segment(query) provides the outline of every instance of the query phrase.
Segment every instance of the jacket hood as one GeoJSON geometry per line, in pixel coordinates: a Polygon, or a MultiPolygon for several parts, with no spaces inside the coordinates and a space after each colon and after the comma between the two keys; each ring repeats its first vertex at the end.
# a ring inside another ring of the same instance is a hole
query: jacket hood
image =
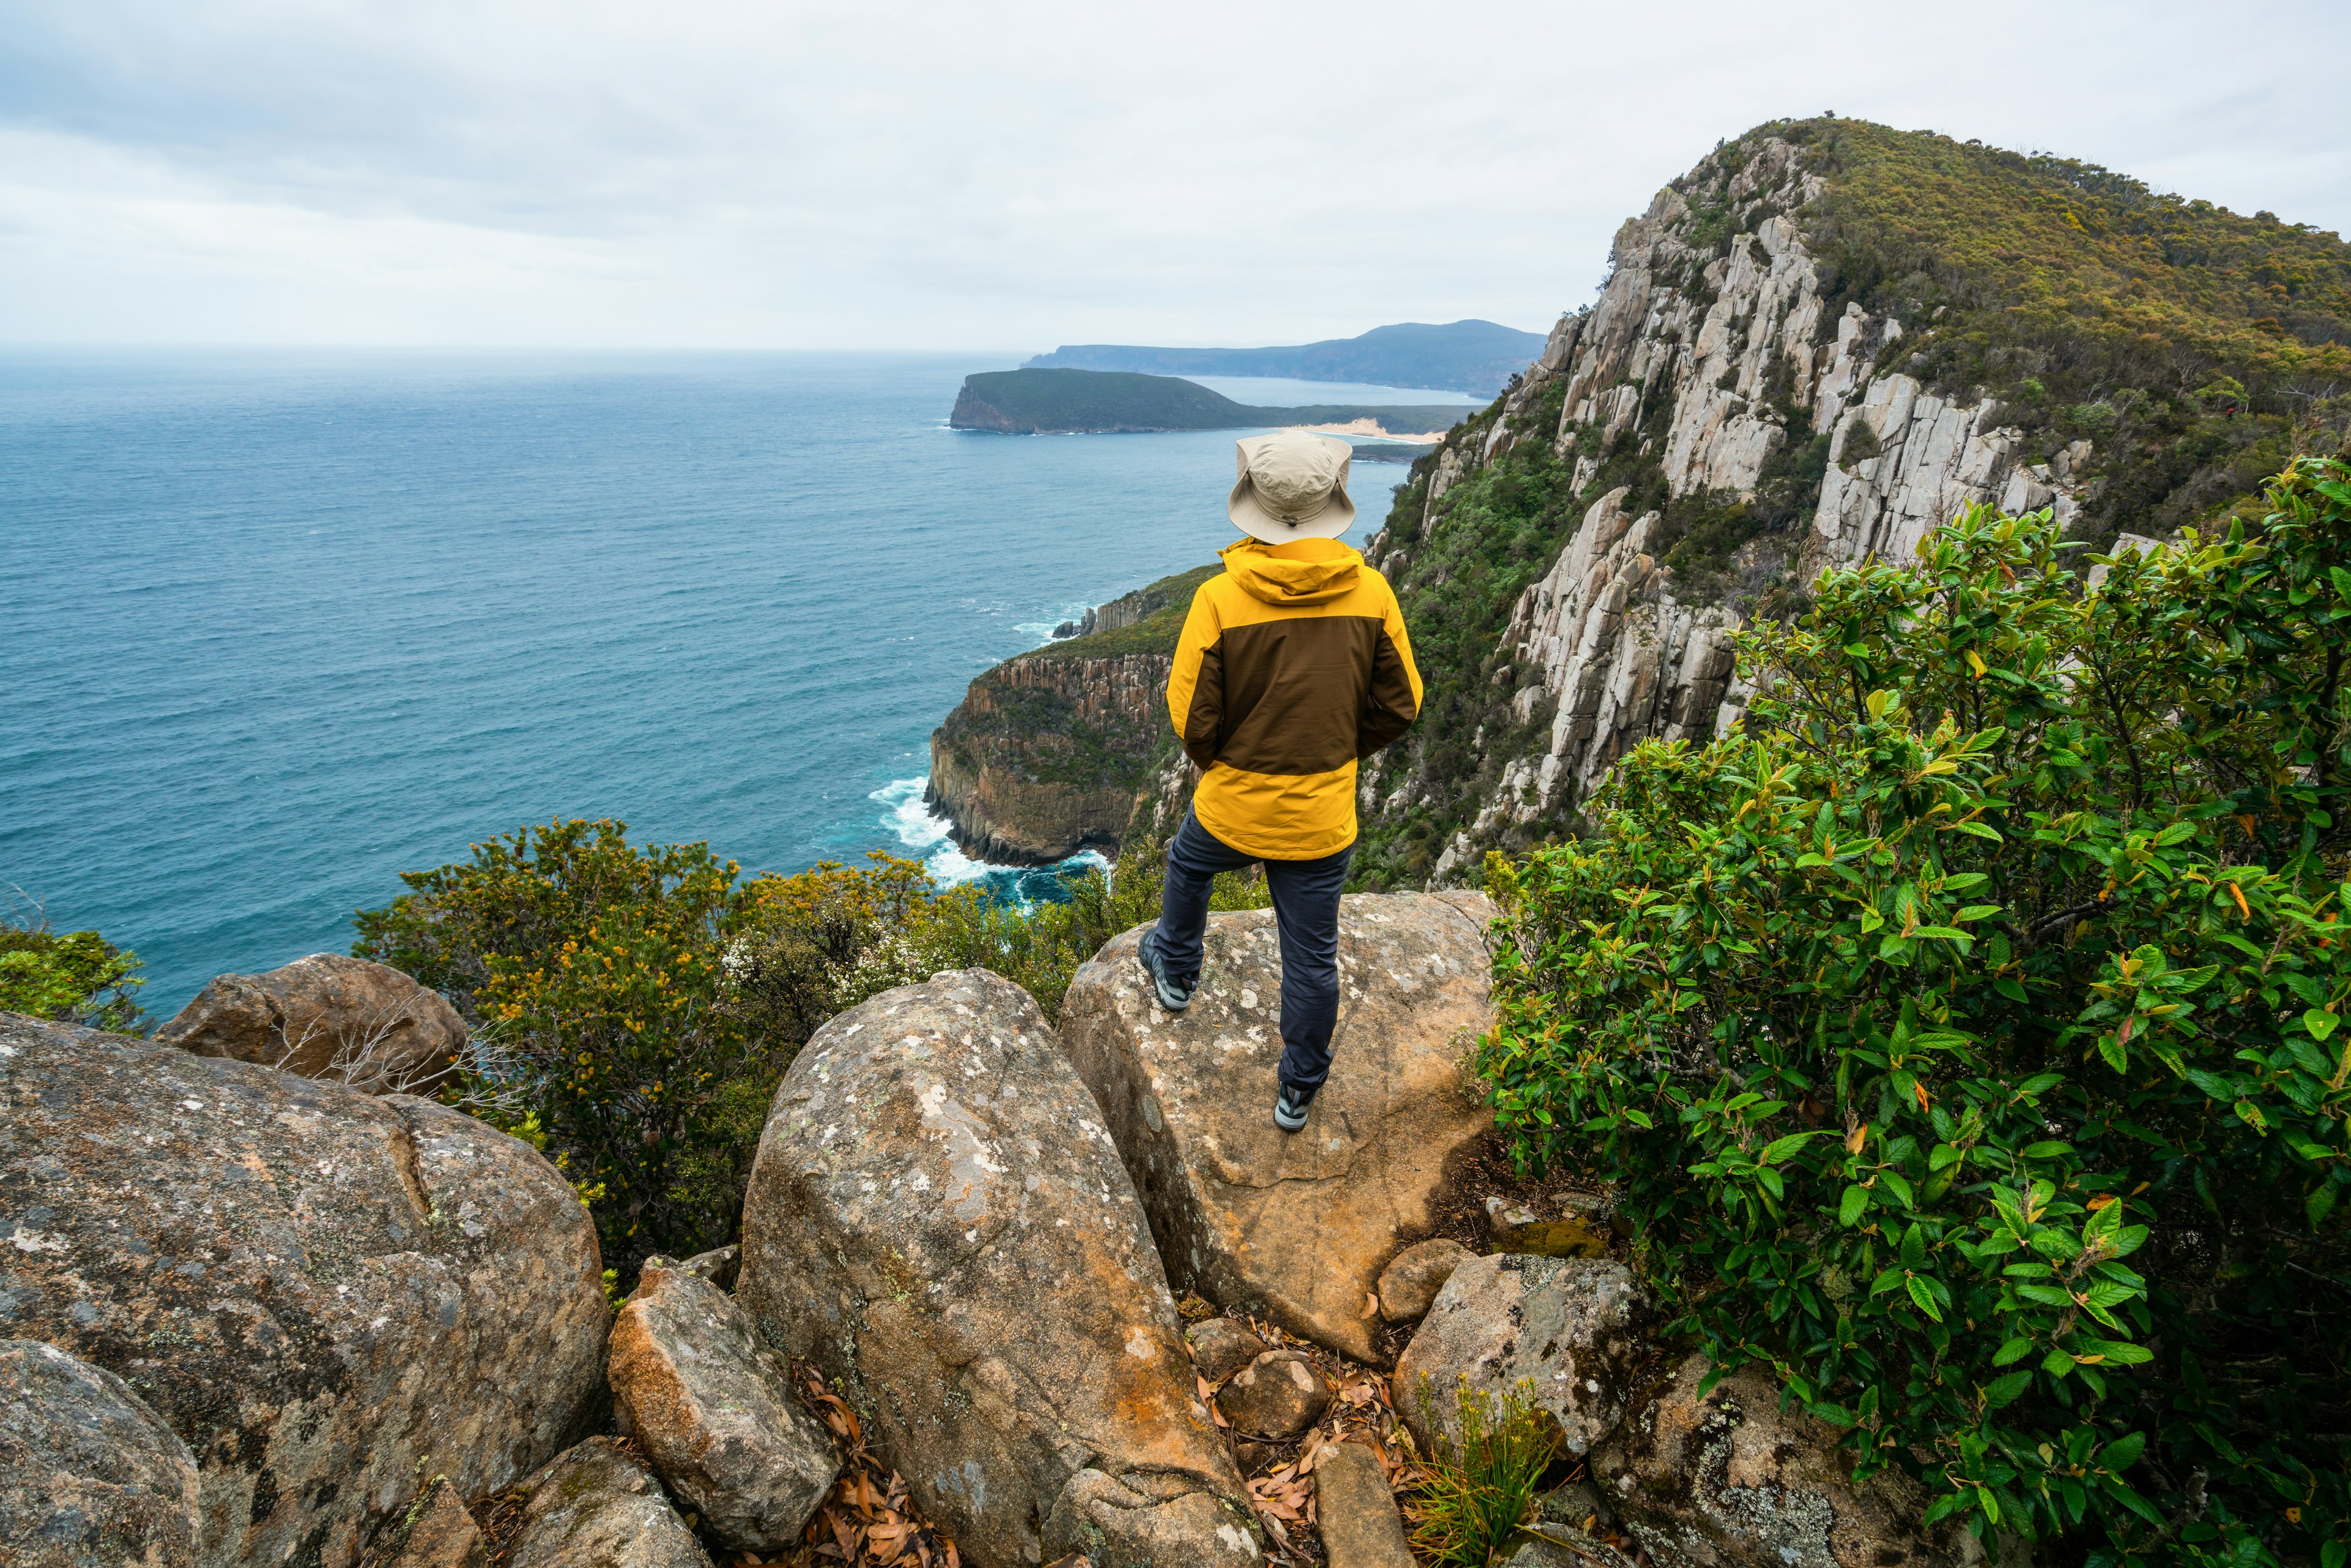
{"type": "Polygon", "coordinates": [[[1247,592],[1260,601],[1276,607],[1317,605],[1338,599],[1356,587],[1365,565],[1357,550],[1332,539],[1307,538],[1275,546],[1246,538],[1219,553],[1228,572],[1247,592]]]}

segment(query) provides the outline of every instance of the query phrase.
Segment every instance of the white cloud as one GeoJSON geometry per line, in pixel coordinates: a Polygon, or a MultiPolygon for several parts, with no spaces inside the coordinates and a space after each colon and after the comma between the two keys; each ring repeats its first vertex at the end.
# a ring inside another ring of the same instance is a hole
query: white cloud
{"type": "Polygon", "coordinates": [[[2351,215],[2351,101],[2279,59],[2334,57],[2351,33],[2341,6],[1978,5],[1966,11],[1844,5],[505,5],[0,0],[0,336],[5,339],[1035,349],[1067,340],[1280,341],[1475,314],[1536,329],[1591,295],[1617,223],[1718,140],[1766,119],[1824,110],[2088,158],[2225,204],[2342,229],[2351,215]]]}

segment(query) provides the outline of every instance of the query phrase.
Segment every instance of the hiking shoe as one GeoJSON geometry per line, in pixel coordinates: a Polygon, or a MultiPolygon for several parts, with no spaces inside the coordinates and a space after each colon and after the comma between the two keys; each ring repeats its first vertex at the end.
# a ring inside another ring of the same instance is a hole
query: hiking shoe
{"type": "Polygon", "coordinates": [[[1196,987],[1196,977],[1182,979],[1169,974],[1157,943],[1156,930],[1144,934],[1138,946],[1138,959],[1152,981],[1160,1005],[1168,1011],[1179,1013],[1188,1009],[1196,987]]]}
{"type": "Polygon", "coordinates": [[[1277,1126],[1286,1134],[1296,1134],[1305,1126],[1313,1095],[1311,1091],[1302,1092],[1285,1084],[1280,1087],[1274,1110],[1274,1120],[1277,1126]]]}

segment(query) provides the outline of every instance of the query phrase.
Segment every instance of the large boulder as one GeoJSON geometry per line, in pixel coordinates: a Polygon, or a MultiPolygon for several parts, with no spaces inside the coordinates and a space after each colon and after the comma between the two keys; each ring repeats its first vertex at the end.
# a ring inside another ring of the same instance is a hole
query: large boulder
{"type": "Polygon", "coordinates": [[[1201,985],[1185,1014],[1160,1009],[1134,956],[1141,931],[1116,937],[1074,976],[1063,1005],[1062,1037],[1071,1061],[1099,1103],[1144,1204],[1172,1281],[1228,1308],[1257,1304],[1289,1331],[1363,1363],[1384,1364],[1374,1298],[1381,1268],[1404,1241],[1429,1233],[1437,1218],[1449,1158],[1488,1132],[1491,1119],[1465,1084],[1460,1066],[1467,1046],[1492,1024],[1489,958],[1483,936],[1494,906],[1479,893],[1346,896],[1340,917],[1341,1006],[1331,1072],[1303,1133],[1285,1135],[1270,1120],[1278,1082],[1280,963],[1270,910],[1211,915],[1201,985]]]}
{"type": "Polygon", "coordinates": [[[768,1555],[790,1549],[840,1472],[841,1461],[829,1431],[789,1393],[788,1371],[758,1339],[750,1318],[724,1291],[684,1264],[656,1257],[643,1266],[637,1287],[613,1323],[608,1372],[617,1414],[663,1479],[720,1544],[768,1555]]]}
{"type": "Polygon", "coordinates": [[[0,1339],[0,1561],[17,1568],[176,1568],[195,1559],[200,1521],[198,1477],[195,1461],[180,1437],[116,1375],[40,1342],[0,1339]]]}
{"type": "Polygon", "coordinates": [[[1647,1312],[1646,1299],[1622,1262],[1509,1254],[1472,1258],[1454,1270],[1396,1365],[1391,1391],[1398,1413],[1426,1453],[1439,1436],[1454,1446],[1460,1442],[1458,1399],[1462,1386],[1497,1400],[1524,1381],[1532,1384],[1532,1402],[1557,1420],[1567,1452],[1580,1457],[1616,1427],[1636,1392],[1647,1312]]]}
{"type": "Polygon", "coordinates": [[[1927,1499],[1916,1482],[1895,1469],[1883,1470],[1857,1486],[1852,1479],[1851,1451],[1838,1447],[1840,1432],[1798,1407],[1782,1410],[1780,1389],[1763,1368],[1741,1367],[1701,1397],[1698,1390],[1709,1367],[1704,1356],[1691,1355],[1590,1458],[1591,1476],[1659,1568],[1936,1568],[1981,1560],[1973,1536],[1948,1527],[1930,1533],[1919,1526],[1927,1499]]]}
{"type": "Polygon", "coordinates": [[[529,1146],[441,1104],[381,1095],[78,1028],[0,1013],[0,1331],[48,1341],[121,1376],[187,1442],[201,1469],[204,1564],[307,1561],[340,1568],[436,1474],[477,1497],[532,1471],[601,1412],[608,1323],[595,1232],[571,1185],[529,1146]]]}
{"type": "Polygon", "coordinates": [[[829,1021],[803,1048],[777,1092],[746,1194],[738,1297],[773,1348],[810,1358],[862,1413],[868,1438],[906,1477],[915,1501],[977,1568],[1017,1568],[1040,1562],[1049,1519],[1080,1477],[1093,1477],[1062,1511],[1102,1537],[1093,1559],[1155,1552],[1237,1568],[1257,1557],[1244,1492],[1196,1390],[1178,1318],[1138,1203],[1096,1109],[1032,999],[988,971],[965,969],[887,992],[829,1021]]]}
{"type": "Polygon", "coordinates": [[[230,1058],[375,1092],[430,1094],[445,1081],[468,1037],[467,1028],[447,1000],[399,970],[356,957],[321,952],[257,976],[221,975],[155,1033],[155,1040],[205,1056],[230,1058]]]}
{"type": "Polygon", "coordinates": [[[566,1451],[523,1483],[528,1493],[522,1522],[503,1560],[507,1568],[713,1568],[708,1555],[650,1471],[618,1441],[598,1436],[566,1451]]]}

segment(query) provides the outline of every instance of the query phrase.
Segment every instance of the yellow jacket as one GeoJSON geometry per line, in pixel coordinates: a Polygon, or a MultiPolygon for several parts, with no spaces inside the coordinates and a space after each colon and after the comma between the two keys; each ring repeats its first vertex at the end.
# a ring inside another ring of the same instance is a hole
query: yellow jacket
{"type": "Polygon", "coordinates": [[[1193,805],[1201,825],[1226,845],[1262,859],[1319,859],[1348,847],[1356,839],[1356,764],[1398,737],[1416,718],[1423,691],[1395,594],[1355,550],[1332,539],[1307,538],[1272,547],[1249,538],[1221,552],[1227,570],[1198,588],[1181,634],[1168,686],[1170,716],[1187,753],[1204,772],[1193,805]]]}

